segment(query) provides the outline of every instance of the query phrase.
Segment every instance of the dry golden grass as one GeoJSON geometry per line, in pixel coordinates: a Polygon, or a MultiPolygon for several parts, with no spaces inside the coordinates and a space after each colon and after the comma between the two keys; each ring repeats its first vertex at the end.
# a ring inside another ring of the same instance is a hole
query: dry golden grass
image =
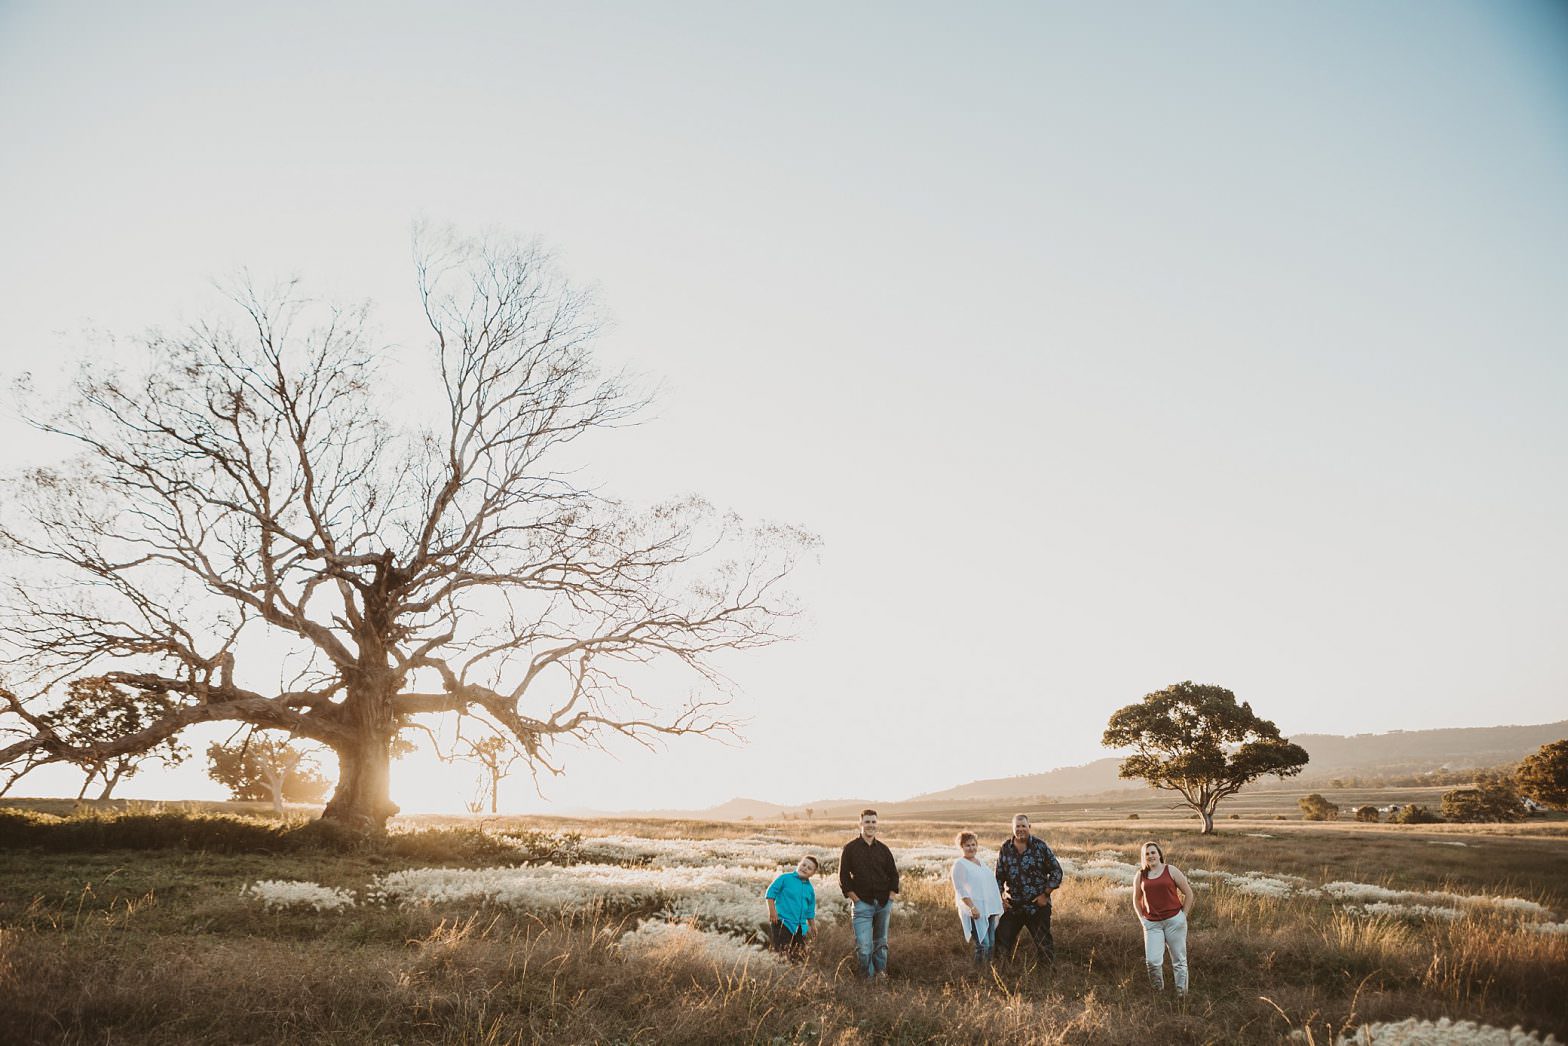
{"type": "MultiPolygon", "coordinates": [[[[679,949],[631,957],[616,944],[644,912],[607,910],[576,919],[483,906],[359,907],[346,912],[265,911],[240,896],[240,887],[259,878],[295,878],[354,888],[385,871],[426,863],[387,854],[201,854],[181,850],[79,854],[0,850],[0,1040],[9,1043],[285,1043],[872,1042],[1133,1043],[1275,1042],[1293,1030],[1310,1029],[1316,1043],[1363,1022],[1444,1016],[1568,1033],[1562,974],[1568,967],[1568,936],[1530,932],[1516,917],[1481,908],[1452,923],[1354,915],[1317,897],[1264,898],[1219,885],[1203,891],[1192,924],[1193,993],[1187,1001],[1154,996],[1145,988],[1138,930],[1127,898],[1102,879],[1072,878],[1061,893],[1055,923],[1059,961],[1049,971],[1024,960],[996,971],[973,971],[943,881],[909,877],[892,931],[891,983],[868,987],[855,969],[850,928],[842,922],[823,928],[800,967],[759,960],[739,967],[679,949]]],[[[1079,859],[1159,834],[1180,866],[1371,882],[1397,888],[1520,896],[1566,912],[1568,900],[1557,839],[1518,833],[1463,833],[1466,849],[1432,845],[1435,835],[1316,826],[1266,839],[1103,824],[1044,827],[1057,850],[1079,859]]],[[[673,822],[533,823],[532,827],[677,838],[766,834],[806,844],[838,845],[849,836],[846,825],[706,825],[673,822]]],[[[952,824],[892,824],[884,832],[893,845],[948,842],[952,824]]]]}

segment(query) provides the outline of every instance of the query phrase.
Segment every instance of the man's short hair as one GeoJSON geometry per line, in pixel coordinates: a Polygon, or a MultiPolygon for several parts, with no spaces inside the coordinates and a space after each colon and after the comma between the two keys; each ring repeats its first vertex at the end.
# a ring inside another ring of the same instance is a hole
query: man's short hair
{"type": "Polygon", "coordinates": [[[1027,823],[1030,823],[1030,819],[1028,815],[1024,813],[1018,813],[1013,816],[1012,821],[1015,825],[1021,820],[1027,823]]]}
{"type": "Polygon", "coordinates": [[[877,811],[873,809],[865,809],[860,813],[861,820],[868,816],[874,817],[878,817],[877,811]]]}

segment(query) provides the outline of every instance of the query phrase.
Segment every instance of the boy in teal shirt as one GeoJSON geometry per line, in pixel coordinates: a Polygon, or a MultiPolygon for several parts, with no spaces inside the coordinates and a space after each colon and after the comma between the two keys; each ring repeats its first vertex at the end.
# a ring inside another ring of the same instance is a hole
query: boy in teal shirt
{"type": "Polygon", "coordinates": [[[816,913],[816,895],[810,879],[819,870],[819,861],[808,853],[801,858],[795,871],[779,875],[765,892],[768,909],[772,946],[795,962],[801,960],[808,935],[816,913]]]}

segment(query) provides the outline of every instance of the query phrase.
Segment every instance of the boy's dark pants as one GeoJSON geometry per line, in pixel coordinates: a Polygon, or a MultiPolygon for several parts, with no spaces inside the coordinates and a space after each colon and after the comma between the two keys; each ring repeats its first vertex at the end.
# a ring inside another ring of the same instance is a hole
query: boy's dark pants
{"type": "Polygon", "coordinates": [[[1022,928],[1027,927],[1034,943],[1039,961],[1049,963],[1054,962],[1054,944],[1050,927],[1051,907],[1045,904],[1032,912],[1019,908],[1010,908],[1001,915],[996,930],[996,950],[999,958],[1012,959],[1022,928]]]}
{"type": "Polygon", "coordinates": [[[781,921],[770,924],[772,947],[794,962],[803,960],[807,937],[806,933],[790,931],[781,921]]]}

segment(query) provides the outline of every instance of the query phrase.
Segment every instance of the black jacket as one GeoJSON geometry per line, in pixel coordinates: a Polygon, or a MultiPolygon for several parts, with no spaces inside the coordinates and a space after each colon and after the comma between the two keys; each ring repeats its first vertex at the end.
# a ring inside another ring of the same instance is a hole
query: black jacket
{"type": "Polygon", "coordinates": [[[890,849],[879,840],[874,840],[868,845],[860,836],[844,845],[839,868],[840,887],[844,894],[855,893],[861,900],[880,902],[886,902],[891,894],[899,891],[899,874],[890,849]]]}

